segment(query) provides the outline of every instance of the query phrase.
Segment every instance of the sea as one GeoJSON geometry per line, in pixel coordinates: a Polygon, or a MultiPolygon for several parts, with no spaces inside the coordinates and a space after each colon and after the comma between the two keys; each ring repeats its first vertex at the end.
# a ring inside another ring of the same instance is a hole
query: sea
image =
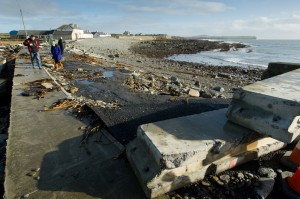
{"type": "Polygon", "coordinates": [[[172,60],[199,63],[217,66],[234,66],[250,68],[266,68],[270,62],[279,62],[300,63],[300,40],[272,40],[250,39],[244,39],[236,40],[230,39],[232,40],[222,40],[223,42],[230,43],[240,43],[248,45],[246,48],[236,49],[231,49],[226,52],[221,52],[219,49],[210,51],[205,51],[195,54],[186,54],[174,55],[167,58],[172,60]]]}

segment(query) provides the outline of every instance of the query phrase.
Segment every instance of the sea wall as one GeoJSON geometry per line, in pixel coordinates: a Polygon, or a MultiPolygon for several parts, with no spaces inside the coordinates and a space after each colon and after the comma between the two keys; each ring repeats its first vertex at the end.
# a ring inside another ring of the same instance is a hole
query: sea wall
{"type": "Polygon", "coordinates": [[[268,68],[263,72],[261,80],[265,79],[279,75],[284,73],[289,72],[293,70],[298,69],[300,68],[300,63],[296,63],[278,62],[271,62],[268,64],[268,68]]]}

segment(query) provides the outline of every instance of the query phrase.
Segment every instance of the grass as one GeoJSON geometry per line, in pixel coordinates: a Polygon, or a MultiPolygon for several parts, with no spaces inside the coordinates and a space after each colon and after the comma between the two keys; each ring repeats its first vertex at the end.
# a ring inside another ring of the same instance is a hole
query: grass
{"type": "Polygon", "coordinates": [[[0,40],[0,45],[14,45],[18,44],[23,43],[23,40],[0,40]]]}

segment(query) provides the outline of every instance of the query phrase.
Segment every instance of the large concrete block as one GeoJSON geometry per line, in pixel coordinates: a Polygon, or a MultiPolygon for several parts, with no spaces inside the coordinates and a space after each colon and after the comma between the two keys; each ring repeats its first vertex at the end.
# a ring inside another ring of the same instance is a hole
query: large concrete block
{"type": "Polygon", "coordinates": [[[267,70],[264,71],[262,75],[262,79],[266,79],[269,78],[289,72],[293,70],[299,69],[300,67],[300,63],[295,63],[277,62],[272,62],[268,64],[268,66],[267,70]]]}
{"type": "Polygon", "coordinates": [[[300,137],[300,69],[298,69],[269,79],[268,79],[246,86],[235,92],[233,99],[227,114],[229,120],[240,125],[253,130],[257,132],[265,134],[284,142],[289,143],[300,137]]]}
{"type": "Polygon", "coordinates": [[[221,109],[221,110],[172,119],[143,125],[138,128],[137,138],[127,145],[126,151],[127,157],[136,175],[148,198],[152,198],[162,194],[179,188],[202,179],[208,174],[221,172],[275,150],[282,148],[284,143],[268,137],[263,137],[262,135],[240,126],[227,121],[226,114],[227,109],[221,109]]]}

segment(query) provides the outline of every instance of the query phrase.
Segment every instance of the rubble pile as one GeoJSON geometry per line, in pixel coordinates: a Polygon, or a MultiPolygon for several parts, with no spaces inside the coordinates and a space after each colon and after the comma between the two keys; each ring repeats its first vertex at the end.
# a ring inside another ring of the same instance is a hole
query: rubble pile
{"type": "Polygon", "coordinates": [[[277,174],[272,168],[264,167],[260,167],[256,173],[240,170],[236,171],[230,170],[225,172],[218,175],[210,175],[203,180],[190,186],[168,194],[169,198],[174,199],[213,198],[265,198],[269,195],[273,188],[277,174]]]}
{"type": "Polygon", "coordinates": [[[201,86],[198,81],[190,82],[191,81],[186,82],[183,80],[181,80],[174,76],[168,77],[155,74],[145,74],[133,72],[132,75],[127,78],[123,83],[134,90],[158,95],[168,95],[175,96],[190,97],[217,98],[226,98],[226,96],[222,94],[225,90],[222,86],[217,86],[209,88],[205,86],[201,86]]]}

